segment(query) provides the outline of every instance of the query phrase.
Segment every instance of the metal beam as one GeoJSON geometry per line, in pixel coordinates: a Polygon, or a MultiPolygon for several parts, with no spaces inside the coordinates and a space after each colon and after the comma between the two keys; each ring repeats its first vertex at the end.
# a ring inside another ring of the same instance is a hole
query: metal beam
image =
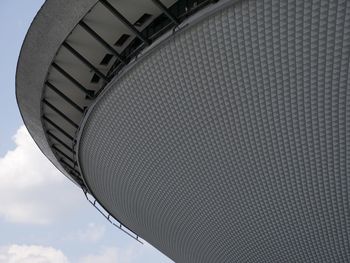
{"type": "Polygon", "coordinates": [[[80,175],[78,175],[75,171],[74,173],[71,169],[68,173],[72,176],[75,181],[75,183],[76,181],[84,192],[87,189],[84,182],[81,178],[80,175]]]}
{"type": "Polygon", "coordinates": [[[147,38],[140,32],[136,29],[134,25],[133,25],[117,10],[107,1],[105,0],[100,0],[101,5],[102,4],[112,13],[125,25],[133,32],[135,33],[137,37],[143,41],[146,45],[150,45],[151,43],[151,41],[147,38]]]}
{"type": "Polygon", "coordinates": [[[110,45],[101,37],[90,27],[84,22],[80,20],[79,25],[87,32],[97,41],[112,53],[114,54],[119,61],[125,65],[126,63],[124,58],[110,45]]]}
{"type": "Polygon", "coordinates": [[[89,193],[94,199],[93,201],[89,198],[87,194],[87,190],[83,190],[86,198],[91,205],[103,216],[113,225],[140,243],[142,244],[144,243],[139,240],[139,236],[131,230],[124,225],[118,220],[111,215],[109,213],[94,197],[94,196],[89,193]],[[111,219],[112,218],[119,224],[114,223],[111,219]],[[129,230],[130,232],[130,233],[124,229],[123,228],[123,227],[129,230]],[[104,211],[101,210],[103,209],[104,211]]]}
{"type": "Polygon", "coordinates": [[[72,54],[93,71],[101,78],[106,82],[109,82],[108,78],[99,70],[91,63],[82,55],[77,51],[70,45],[66,42],[65,41],[62,45],[72,54]]]}
{"type": "Polygon", "coordinates": [[[70,171],[74,171],[77,175],[77,177],[80,177],[80,173],[76,170],[75,169],[74,167],[67,163],[64,159],[60,158],[59,161],[69,168],[70,169],[72,170],[70,171]]]}
{"type": "Polygon", "coordinates": [[[68,138],[73,141],[75,139],[65,131],[51,120],[46,116],[44,115],[43,114],[42,118],[58,130],[64,135],[68,138]]]}
{"type": "Polygon", "coordinates": [[[73,77],[61,67],[54,62],[52,64],[53,69],[54,68],[70,81],[78,88],[85,93],[88,98],[93,99],[94,97],[94,91],[86,89],[83,85],[82,85],[73,77]]]}
{"type": "Polygon", "coordinates": [[[48,81],[47,80],[45,84],[52,90],[61,97],[68,103],[73,107],[79,111],[79,112],[83,113],[84,111],[81,107],[74,102],[59,90],[52,84],[48,81]]]}
{"type": "Polygon", "coordinates": [[[45,99],[43,99],[43,103],[53,110],[54,111],[60,116],[68,122],[75,128],[78,129],[79,126],[72,120],[68,117],[61,111],[58,109],[53,105],[45,99]]]}
{"type": "Polygon", "coordinates": [[[61,155],[70,161],[74,164],[77,163],[73,160],[74,159],[70,157],[54,145],[51,147],[61,155]]]}
{"type": "Polygon", "coordinates": [[[72,147],[68,147],[70,146],[68,145],[59,138],[49,131],[46,133],[55,140],[64,147],[71,152],[73,153],[71,154],[75,154],[75,151],[73,149],[73,145],[72,147]]]}
{"type": "Polygon", "coordinates": [[[180,23],[178,19],[173,15],[172,15],[168,9],[161,1],[157,0],[151,0],[159,9],[163,11],[166,16],[176,25],[178,26],[180,23]]]}

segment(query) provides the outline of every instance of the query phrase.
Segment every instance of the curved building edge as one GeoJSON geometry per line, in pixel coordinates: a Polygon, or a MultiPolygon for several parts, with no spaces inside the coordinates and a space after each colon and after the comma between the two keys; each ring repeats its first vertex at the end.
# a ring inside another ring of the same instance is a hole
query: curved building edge
{"type": "MultiPolygon", "coordinates": [[[[217,3],[207,7],[185,20],[178,26],[176,30],[167,32],[158,39],[149,47],[142,51],[140,55],[131,62],[117,75],[110,81],[99,95],[93,102],[86,111],[80,125],[77,135],[76,151],[77,166],[83,177],[86,189],[95,199],[99,204],[107,213],[115,218],[136,237],[135,239],[139,241],[139,237],[144,238],[129,227],[128,222],[122,221],[108,209],[95,193],[90,186],[88,181],[85,178],[80,159],[80,142],[84,132],[84,128],[86,123],[94,110],[95,107],[109,90],[115,87],[119,81],[127,74],[134,69],[134,67],[146,59],[164,45],[171,41],[179,35],[191,29],[192,27],[220,11],[241,1],[242,0],[222,0],[217,3]]],[[[166,252],[161,250],[165,255],[169,256],[166,252]]],[[[157,249],[161,249],[158,246],[157,249]]]]}
{"type": "MultiPolygon", "coordinates": [[[[76,168],[82,176],[83,184],[75,179],[62,165],[53,150],[47,137],[46,129],[43,122],[43,107],[42,103],[44,90],[50,68],[54,60],[62,45],[78,24],[100,0],[94,0],[84,1],[82,0],[71,2],[47,0],[38,12],[33,21],[27,33],[21,49],[18,61],[16,75],[16,97],[17,101],[23,121],[33,139],[43,153],[55,166],[59,170],[86,193],[90,193],[106,212],[111,213],[99,202],[98,198],[92,191],[85,179],[79,163],[79,141],[86,121],[94,106],[109,87],[114,85],[120,78],[137,64],[162,45],[174,38],[178,34],[188,29],[192,26],[220,10],[239,1],[231,0],[211,1],[211,4],[185,18],[177,27],[167,31],[159,37],[148,47],[143,50],[124,67],[118,74],[113,77],[103,90],[83,113],[83,117],[79,123],[76,136],[76,143],[74,147],[76,154],[76,168]]],[[[126,222],[121,222],[117,219],[125,227],[134,234],[128,227],[126,222]]]]}
{"type": "MultiPolygon", "coordinates": [[[[70,171],[66,169],[66,164],[62,165],[61,159],[57,155],[57,151],[53,151],[53,145],[48,138],[47,129],[44,122],[45,116],[42,103],[45,99],[44,94],[49,74],[57,56],[68,37],[72,34],[76,27],[96,5],[101,1],[97,0],[82,1],[82,0],[71,2],[47,0],[40,9],[33,21],[27,33],[21,49],[18,61],[16,73],[16,97],[17,101],[23,121],[33,139],[45,156],[66,176],[86,191],[87,191],[82,173],[78,177],[70,171]]],[[[155,48],[170,36],[198,20],[215,12],[217,8],[222,8],[226,5],[238,2],[233,0],[229,1],[205,0],[204,8],[199,6],[197,11],[189,11],[189,15],[182,19],[181,23],[176,27],[161,33],[152,43],[138,54],[136,54],[115,76],[118,78],[121,73],[133,66],[135,61],[148,53],[151,49],[155,48]]],[[[78,151],[76,146],[79,140],[75,133],[72,149],[75,155],[78,151]]],[[[82,119],[90,106],[83,108],[82,119]]],[[[81,127],[81,119],[77,124],[77,134],[81,127]]],[[[98,90],[92,102],[100,95],[98,90]]],[[[106,87],[113,81],[114,77],[107,83],[106,87]]],[[[176,3],[181,1],[171,1],[176,3]]]]}
{"type": "Polygon", "coordinates": [[[41,103],[42,93],[48,70],[58,50],[63,42],[77,24],[99,0],[87,0],[65,1],[47,0],[40,9],[32,22],[22,45],[17,65],[15,83],[16,81],[16,97],[17,101],[23,121],[33,139],[45,156],[67,177],[72,181],[77,184],[77,183],[58,161],[49,144],[42,123],[41,103]]]}

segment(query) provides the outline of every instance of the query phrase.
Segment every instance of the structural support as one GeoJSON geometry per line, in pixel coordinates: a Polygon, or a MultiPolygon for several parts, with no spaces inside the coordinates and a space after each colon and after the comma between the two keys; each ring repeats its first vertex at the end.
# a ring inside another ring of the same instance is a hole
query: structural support
{"type": "Polygon", "coordinates": [[[78,129],[79,126],[72,120],[68,117],[61,111],[58,109],[53,105],[45,99],[43,99],[43,103],[53,110],[54,111],[60,116],[73,126],[74,128],[78,129]]]}
{"type": "Polygon", "coordinates": [[[70,81],[78,88],[86,94],[86,95],[89,99],[93,99],[94,97],[94,91],[86,89],[83,85],[81,85],[78,81],[62,68],[54,62],[52,64],[53,69],[54,68],[70,81]]]}
{"type": "Polygon", "coordinates": [[[140,243],[143,244],[143,243],[139,238],[139,236],[130,229],[124,225],[112,216],[98,203],[96,199],[93,200],[95,201],[90,200],[90,199],[88,196],[87,190],[83,190],[86,198],[95,209],[103,216],[114,226],[121,230],[122,231],[126,234],[140,243]],[[111,216],[117,223],[117,224],[111,220],[111,216]],[[106,211],[107,215],[102,210],[102,209],[106,211]],[[100,208],[96,205],[98,204],[101,208],[100,208]],[[127,229],[128,231],[124,230],[127,229]]]}
{"type": "Polygon", "coordinates": [[[111,46],[101,37],[89,26],[83,21],[80,21],[79,24],[83,29],[87,32],[97,41],[107,49],[113,54],[114,54],[119,61],[125,65],[126,63],[126,62],[122,56],[111,46]]]}
{"type": "Polygon", "coordinates": [[[76,109],[81,113],[85,112],[84,111],[81,107],[74,102],[68,97],[59,90],[52,84],[48,81],[45,82],[46,86],[47,86],[53,91],[66,101],[69,104],[76,109]]]}
{"type": "Polygon", "coordinates": [[[76,163],[73,158],[69,157],[69,156],[54,145],[52,145],[52,148],[56,151],[61,155],[70,161],[74,164],[76,163]]]}
{"type": "Polygon", "coordinates": [[[80,177],[80,173],[76,170],[75,169],[74,167],[67,163],[64,159],[60,158],[60,162],[69,168],[69,169],[75,173],[76,173],[76,176],[79,177],[80,177]]]}
{"type": "Polygon", "coordinates": [[[93,71],[101,78],[106,82],[109,82],[108,78],[92,64],[83,56],[70,45],[66,42],[65,41],[62,45],[77,58],[84,64],[88,67],[93,71]]]}
{"type": "Polygon", "coordinates": [[[64,135],[68,138],[73,141],[75,139],[65,131],[51,120],[46,116],[44,115],[43,114],[42,118],[58,130],[64,135]]]}
{"type": "Polygon", "coordinates": [[[80,186],[83,191],[87,191],[87,189],[84,182],[81,178],[80,175],[79,175],[72,170],[69,170],[68,172],[80,186]]]}
{"type": "Polygon", "coordinates": [[[75,154],[75,152],[72,148],[74,147],[70,147],[64,142],[59,138],[49,131],[46,133],[57,142],[63,146],[64,147],[71,152],[73,153],[71,154],[75,154]]]}
{"type": "Polygon", "coordinates": [[[148,38],[144,37],[142,33],[137,30],[134,25],[133,25],[117,10],[106,0],[100,0],[101,5],[102,4],[112,13],[125,25],[140,39],[147,45],[150,45],[151,43],[151,42],[148,38]]]}
{"type": "Polygon", "coordinates": [[[180,24],[179,20],[173,15],[172,15],[168,9],[161,1],[157,0],[151,0],[159,9],[163,11],[166,16],[177,26],[180,24]]]}

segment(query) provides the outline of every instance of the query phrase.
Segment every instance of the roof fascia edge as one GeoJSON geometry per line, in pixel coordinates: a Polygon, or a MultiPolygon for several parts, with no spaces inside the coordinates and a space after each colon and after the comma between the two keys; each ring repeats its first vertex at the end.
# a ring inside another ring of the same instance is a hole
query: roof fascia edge
{"type": "Polygon", "coordinates": [[[16,71],[16,99],[24,123],[35,142],[46,157],[65,175],[72,181],[77,184],[61,165],[54,154],[47,140],[41,118],[41,102],[44,85],[49,68],[55,56],[61,45],[78,23],[99,0],[77,0],[73,1],[61,0],[47,0],[38,12],[31,24],[21,48],[16,71]]]}

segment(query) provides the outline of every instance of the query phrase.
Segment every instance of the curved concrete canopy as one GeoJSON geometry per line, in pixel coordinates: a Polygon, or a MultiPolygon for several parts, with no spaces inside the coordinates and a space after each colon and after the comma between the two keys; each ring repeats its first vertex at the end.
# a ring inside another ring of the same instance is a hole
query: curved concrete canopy
{"type": "Polygon", "coordinates": [[[57,167],[87,192],[83,177],[77,166],[76,149],[77,135],[85,112],[110,80],[152,43],[159,42],[159,38],[193,14],[212,2],[208,0],[191,1],[177,0],[148,1],[132,0],[100,0],[83,2],[75,1],[69,3],[58,1],[47,1],[34,20],[26,37],[19,59],[16,80],[16,94],[23,119],[29,131],[40,148],[57,167]]]}
{"type": "Polygon", "coordinates": [[[350,262],[350,177],[350,99],[349,95],[350,19],[350,5],[348,1],[310,1],[248,0],[220,11],[197,24],[182,31],[133,65],[127,72],[112,82],[86,116],[79,144],[79,164],[89,187],[104,207],[137,233],[177,262],[350,262]]]}
{"type": "Polygon", "coordinates": [[[74,1],[54,0],[47,0],[38,13],[32,23],[28,31],[19,56],[16,75],[16,92],[17,102],[24,122],[29,132],[41,150],[56,167],[69,178],[70,176],[57,160],[47,140],[41,118],[41,102],[43,90],[49,68],[54,58],[62,43],[77,24],[96,3],[99,0],[78,0],[74,1]]]}
{"type": "MultiPolygon", "coordinates": [[[[24,121],[29,131],[41,150],[54,164],[63,173],[82,188],[85,194],[90,193],[76,160],[76,146],[79,141],[78,135],[85,113],[93,101],[113,77],[126,67],[131,68],[134,60],[142,54],[146,54],[175,32],[174,27],[178,31],[192,21],[202,16],[201,9],[213,2],[208,0],[190,1],[162,0],[160,4],[156,1],[124,0],[102,0],[86,2],[73,2],[68,4],[60,1],[53,1],[48,0],[43,6],[32,23],[22,47],[17,69],[16,82],[16,92],[18,104],[24,121]],[[127,36],[124,40],[120,43],[120,38],[127,36]]],[[[215,11],[218,5],[214,5],[203,13],[207,15],[215,11]]],[[[227,5],[230,1],[221,1],[220,7],[227,5]]],[[[138,240],[138,235],[126,232],[138,240]]]]}

